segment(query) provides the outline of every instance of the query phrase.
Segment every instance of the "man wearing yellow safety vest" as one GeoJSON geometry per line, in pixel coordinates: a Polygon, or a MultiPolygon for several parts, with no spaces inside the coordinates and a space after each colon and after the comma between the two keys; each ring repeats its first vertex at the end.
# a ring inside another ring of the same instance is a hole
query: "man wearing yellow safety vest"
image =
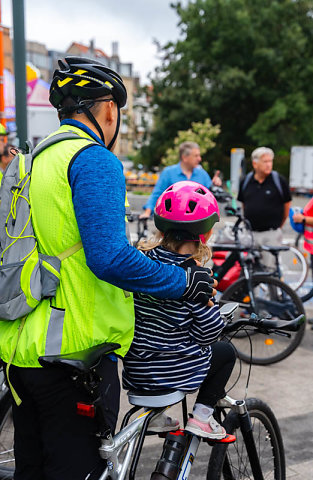
{"type": "MultiPolygon", "coordinates": [[[[113,153],[120,122],[120,109],[126,104],[127,94],[120,76],[99,62],[79,57],[67,57],[55,71],[50,90],[50,102],[57,109],[61,123],[58,132],[75,132],[80,138],[64,140],[47,148],[36,157],[33,164],[30,191],[33,224],[40,252],[49,255],[57,255],[81,241],[84,247],[62,261],[59,286],[53,300],[45,299],[28,315],[24,327],[18,331],[21,321],[0,321],[0,356],[4,363],[12,362],[9,372],[9,379],[22,401],[20,407],[13,403],[15,430],[16,480],[78,480],[98,478],[96,473],[103,467],[99,454],[94,419],[76,416],[76,402],[82,399],[82,392],[75,388],[67,373],[57,369],[40,368],[37,357],[81,351],[104,342],[115,342],[122,346],[115,353],[124,357],[133,339],[134,316],[132,295],[127,292],[142,292],[161,298],[196,300],[206,303],[215,293],[209,271],[195,265],[184,268],[152,261],[129,244],[125,226],[125,201],[126,193],[122,165],[113,153]]],[[[114,430],[118,413],[120,392],[116,354],[103,357],[98,369],[99,376],[103,379],[101,389],[106,406],[108,422],[114,430]]]]}

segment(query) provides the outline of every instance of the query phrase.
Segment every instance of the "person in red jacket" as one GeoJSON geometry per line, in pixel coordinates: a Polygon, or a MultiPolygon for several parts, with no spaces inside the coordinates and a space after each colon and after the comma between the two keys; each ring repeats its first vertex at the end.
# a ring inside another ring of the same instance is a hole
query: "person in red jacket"
{"type": "MultiPolygon", "coordinates": [[[[313,196],[304,208],[302,213],[295,213],[292,218],[294,222],[299,223],[304,223],[304,243],[303,245],[306,251],[308,251],[310,254],[311,269],[313,274],[313,196]]],[[[313,319],[309,319],[308,322],[312,325],[311,329],[313,329],[313,319]]]]}
{"type": "Polygon", "coordinates": [[[303,213],[295,213],[293,216],[293,221],[297,223],[304,223],[304,247],[311,255],[311,263],[312,265],[313,243],[313,197],[303,209],[303,213]]]}

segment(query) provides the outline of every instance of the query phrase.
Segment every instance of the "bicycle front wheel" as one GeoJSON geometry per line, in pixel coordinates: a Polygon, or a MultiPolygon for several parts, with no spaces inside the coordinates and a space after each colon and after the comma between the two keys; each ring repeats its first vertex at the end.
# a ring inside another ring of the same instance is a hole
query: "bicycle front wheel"
{"type": "MultiPolygon", "coordinates": [[[[251,421],[253,431],[253,435],[264,480],[285,480],[286,476],[285,456],[282,438],[277,421],[272,411],[267,404],[257,399],[252,398],[246,400],[246,404],[251,421]]],[[[231,410],[224,420],[223,425],[227,432],[236,436],[236,442],[232,444],[220,443],[213,446],[210,458],[207,475],[207,480],[245,480],[254,479],[245,441],[241,432],[240,425],[240,415],[231,410]]]]}
{"type": "MultiPolygon", "coordinates": [[[[231,301],[238,302],[239,306],[237,313],[240,317],[249,317],[251,313],[255,313],[262,317],[268,317],[274,320],[281,319],[288,320],[305,313],[301,300],[293,290],[287,285],[276,278],[260,274],[253,274],[251,278],[252,284],[252,292],[249,292],[247,282],[245,278],[241,278],[229,287],[222,295],[220,299],[221,304],[231,301]],[[253,294],[255,306],[252,306],[251,297],[253,294]]],[[[288,333],[288,337],[274,334],[268,335],[257,333],[255,329],[250,329],[242,330],[232,336],[231,340],[238,353],[239,358],[246,362],[255,364],[266,365],[280,361],[289,356],[299,345],[303,337],[305,330],[305,323],[303,323],[298,331],[288,333]]]]}

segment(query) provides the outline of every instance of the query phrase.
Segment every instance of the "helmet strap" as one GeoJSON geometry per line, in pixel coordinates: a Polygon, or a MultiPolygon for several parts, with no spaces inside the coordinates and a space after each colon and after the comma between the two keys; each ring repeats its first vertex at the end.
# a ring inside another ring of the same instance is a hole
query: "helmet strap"
{"type": "Polygon", "coordinates": [[[203,234],[199,234],[199,238],[201,242],[201,243],[205,245],[206,243],[205,235],[203,234]]]}
{"type": "Polygon", "coordinates": [[[99,124],[92,113],[90,111],[85,105],[82,105],[81,108],[84,113],[88,118],[93,125],[95,126],[98,131],[100,135],[100,137],[103,143],[105,144],[105,140],[103,132],[99,124]]]}
{"type": "MultiPolygon", "coordinates": [[[[92,122],[97,129],[100,135],[100,137],[104,144],[105,144],[105,140],[103,132],[99,124],[92,113],[90,111],[85,105],[82,105],[82,110],[86,115],[91,122],[92,122]]],[[[115,142],[119,132],[120,122],[120,109],[117,104],[117,122],[115,132],[109,144],[107,145],[107,149],[110,151],[113,146],[115,142]]]]}
{"type": "Polygon", "coordinates": [[[108,146],[107,145],[108,150],[111,150],[116,140],[117,136],[119,132],[120,122],[120,109],[118,105],[117,106],[117,111],[118,109],[117,118],[117,123],[115,132],[113,137],[108,146]]]}

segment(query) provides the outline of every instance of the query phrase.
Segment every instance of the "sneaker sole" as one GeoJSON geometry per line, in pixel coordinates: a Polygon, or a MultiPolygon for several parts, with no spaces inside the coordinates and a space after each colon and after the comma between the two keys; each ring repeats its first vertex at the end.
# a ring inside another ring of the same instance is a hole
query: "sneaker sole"
{"type": "Polygon", "coordinates": [[[183,429],[187,432],[189,432],[201,437],[206,438],[220,440],[226,437],[227,433],[208,433],[202,430],[192,426],[185,427],[187,428],[183,429]]]}

